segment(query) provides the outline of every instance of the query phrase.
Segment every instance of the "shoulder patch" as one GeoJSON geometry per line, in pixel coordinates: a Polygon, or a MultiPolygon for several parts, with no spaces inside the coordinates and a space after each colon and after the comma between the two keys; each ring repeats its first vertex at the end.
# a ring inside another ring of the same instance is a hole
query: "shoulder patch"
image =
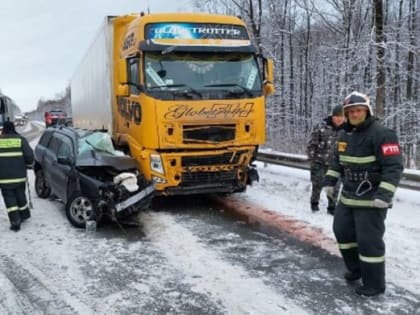
{"type": "Polygon", "coordinates": [[[338,152],[345,152],[347,147],[347,143],[345,142],[338,142],[338,152]]]}
{"type": "Polygon", "coordinates": [[[382,150],[382,154],[385,156],[389,156],[400,155],[400,148],[398,143],[389,143],[385,144],[382,144],[381,148],[382,150]]]}

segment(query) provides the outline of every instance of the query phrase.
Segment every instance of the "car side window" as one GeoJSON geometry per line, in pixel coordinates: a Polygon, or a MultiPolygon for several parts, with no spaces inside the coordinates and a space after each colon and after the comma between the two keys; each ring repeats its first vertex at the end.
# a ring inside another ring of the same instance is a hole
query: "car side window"
{"type": "Polygon", "coordinates": [[[45,132],[41,137],[39,141],[39,145],[40,143],[41,145],[46,147],[48,144],[52,136],[52,133],[50,132],[45,132]]]}
{"type": "Polygon", "coordinates": [[[49,149],[56,154],[57,154],[60,146],[61,146],[62,142],[58,134],[54,134],[52,137],[52,138],[48,145],[48,149],[49,149]]]}
{"type": "Polygon", "coordinates": [[[73,155],[72,143],[70,139],[66,137],[62,137],[62,141],[61,144],[58,149],[57,156],[64,157],[65,157],[71,160],[73,159],[74,153],[73,155]]]}
{"type": "Polygon", "coordinates": [[[64,135],[58,133],[54,133],[48,145],[48,147],[56,156],[65,157],[72,159],[74,158],[73,146],[72,145],[72,140],[68,137],[64,135]]]}

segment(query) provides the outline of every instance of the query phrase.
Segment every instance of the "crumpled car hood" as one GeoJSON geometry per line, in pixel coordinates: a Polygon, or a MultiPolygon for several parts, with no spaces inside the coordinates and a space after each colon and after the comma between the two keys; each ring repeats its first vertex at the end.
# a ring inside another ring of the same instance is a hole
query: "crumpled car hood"
{"type": "Polygon", "coordinates": [[[97,151],[91,150],[82,153],[78,155],[76,162],[76,167],[102,167],[106,166],[114,168],[118,171],[122,171],[132,169],[136,169],[137,167],[136,161],[130,156],[122,156],[112,155],[108,153],[97,151]]]}

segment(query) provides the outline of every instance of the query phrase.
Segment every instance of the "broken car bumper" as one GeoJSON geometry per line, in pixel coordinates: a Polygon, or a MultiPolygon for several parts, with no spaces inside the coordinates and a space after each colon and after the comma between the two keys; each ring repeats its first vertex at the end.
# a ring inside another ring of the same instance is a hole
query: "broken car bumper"
{"type": "Polygon", "coordinates": [[[150,196],[155,190],[154,185],[152,184],[150,185],[134,195],[123,201],[115,205],[116,212],[118,213],[140,201],[145,198],[150,196]]]}

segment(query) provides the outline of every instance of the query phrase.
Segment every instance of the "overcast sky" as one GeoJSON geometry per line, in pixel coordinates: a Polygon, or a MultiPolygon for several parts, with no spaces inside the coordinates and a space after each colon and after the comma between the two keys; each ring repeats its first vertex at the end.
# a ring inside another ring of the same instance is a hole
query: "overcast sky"
{"type": "Polygon", "coordinates": [[[0,0],[0,37],[1,41],[0,66],[0,90],[15,101],[22,111],[29,111],[35,109],[40,98],[46,99],[53,98],[64,90],[68,84],[71,76],[97,31],[105,15],[118,15],[143,11],[147,12],[148,5],[151,12],[176,12],[193,11],[189,0],[73,0],[69,1],[57,0],[0,0]]]}

